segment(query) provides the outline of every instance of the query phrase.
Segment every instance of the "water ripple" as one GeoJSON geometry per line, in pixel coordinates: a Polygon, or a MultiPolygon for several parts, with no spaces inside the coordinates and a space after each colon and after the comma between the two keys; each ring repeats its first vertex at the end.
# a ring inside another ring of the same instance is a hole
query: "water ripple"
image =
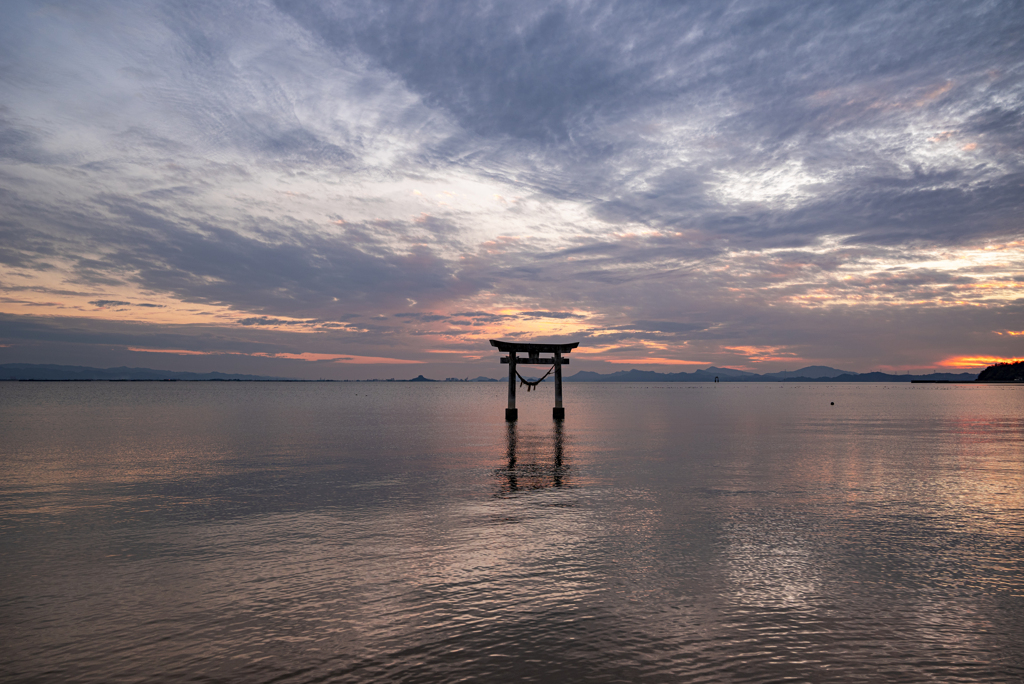
{"type": "Polygon", "coordinates": [[[304,682],[570,681],[733,682],[816,681],[979,682],[1024,680],[1024,393],[1015,388],[793,387],[760,386],[631,388],[569,385],[567,420],[551,422],[550,407],[524,403],[518,424],[506,425],[494,387],[464,383],[433,387],[364,385],[357,403],[337,385],[115,384],[6,383],[0,390],[4,439],[0,447],[0,534],[4,579],[0,586],[0,679],[13,682],[201,681],[304,682]]]}

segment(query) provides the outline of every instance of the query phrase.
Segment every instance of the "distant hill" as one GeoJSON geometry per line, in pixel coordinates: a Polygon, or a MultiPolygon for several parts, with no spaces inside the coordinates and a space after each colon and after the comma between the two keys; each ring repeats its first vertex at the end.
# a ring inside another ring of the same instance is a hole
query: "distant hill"
{"type": "Polygon", "coordinates": [[[122,367],[101,369],[90,367],[41,364],[9,363],[0,365],[0,380],[29,380],[44,381],[73,380],[77,381],[90,380],[122,381],[129,380],[174,380],[197,381],[206,380],[282,381],[290,379],[265,376],[239,374],[178,372],[145,368],[134,368],[122,367]]]}
{"type": "Polygon", "coordinates": [[[589,371],[581,371],[573,375],[564,377],[564,381],[587,382],[662,382],[685,381],[705,381],[714,379],[714,375],[703,371],[698,371],[694,373],[660,373],[653,371],[644,371],[636,369],[632,369],[605,374],[589,371]]]}
{"type": "Polygon", "coordinates": [[[793,378],[808,378],[812,379],[829,378],[833,378],[844,375],[859,375],[858,373],[850,371],[840,370],[824,366],[809,366],[793,371],[785,371],[774,373],[762,374],[762,378],[782,379],[793,378]]]}
{"type": "Polygon", "coordinates": [[[737,378],[758,376],[756,375],[758,374],[750,372],[735,369],[725,368],[721,368],[712,366],[702,371],[698,371],[696,372],[706,373],[719,376],[737,378]]]}
{"type": "Polygon", "coordinates": [[[916,380],[965,382],[975,380],[976,376],[971,373],[935,373],[924,375],[899,375],[876,372],[860,374],[822,366],[812,366],[801,369],[777,373],[759,374],[732,369],[711,367],[693,372],[663,373],[634,369],[607,374],[585,371],[566,377],[565,381],[584,382],[713,382],[717,375],[720,382],[910,382],[916,380]]]}
{"type": "Polygon", "coordinates": [[[990,366],[983,370],[978,376],[978,380],[982,382],[1024,382],[1024,361],[1013,363],[1001,363],[990,366]]]}
{"type": "Polygon", "coordinates": [[[914,381],[945,382],[972,382],[977,379],[977,375],[973,373],[941,373],[935,372],[930,374],[912,375],[901,375],[874,372],[852,375],[842,375],[832,378],[822,378],[817,381],[844,382],[910,382],[914,381]]]}

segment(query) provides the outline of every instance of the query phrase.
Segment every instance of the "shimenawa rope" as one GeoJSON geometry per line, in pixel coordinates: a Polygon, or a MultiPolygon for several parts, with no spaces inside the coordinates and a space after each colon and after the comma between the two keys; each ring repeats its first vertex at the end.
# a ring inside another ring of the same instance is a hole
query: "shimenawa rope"
{"type": "Polygon", "coordinates": [[[540,379],[531,382],[522,377],[516,369],[516,374],[521,382],[520,387],[526,384],[528,393],[538,385],[549,375],[555,370],[554,364],[540,379]]]}

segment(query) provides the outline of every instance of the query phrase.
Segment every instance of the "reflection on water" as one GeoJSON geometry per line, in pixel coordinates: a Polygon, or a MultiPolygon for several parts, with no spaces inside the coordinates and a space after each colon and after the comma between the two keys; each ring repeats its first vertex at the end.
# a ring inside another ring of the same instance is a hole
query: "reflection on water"
{"type": "Polygon", "coordinates": [[[524,445],[520,445],[519,427],[517,422],[507,422],[505,440],[506,466],[495,471],[501,482],[498,495],[505,496],[524,490],[534,490],[549,487],[560,488],[573,486],[569,478],[570,466],[564,463],[564,429],[563,420],[552,420],[550,443],[539,439],[524,440],[524,445]],[[536,451],[540,446],[540,454],[536,451]]]}
{"type": "Polygon", "coordinates": [[[517,424],[504,423],[504,388],[486,384],[0,383],[0,681],[519,681],[1022,681],[1024,673],[1024,387],[815,385],[568,385],[566,420],[552,423],[548,401],[523,399],[517,424]]]}

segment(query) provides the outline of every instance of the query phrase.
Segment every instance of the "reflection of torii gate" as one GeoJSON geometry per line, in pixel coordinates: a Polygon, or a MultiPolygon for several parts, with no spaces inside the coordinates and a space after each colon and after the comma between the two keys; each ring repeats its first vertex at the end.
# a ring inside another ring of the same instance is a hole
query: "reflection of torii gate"
{"type": "Polygon", "coordinates": [[[516,368],[518,364],[545,365],[554,365],[555,381],[555,405],[553,409],[553,419],[564,419],[564,409],[562,405],[562,378],[561,365],[570,363],[568,358],[562,358],[562,354],[568,354],[580,344],[578,342],[566,344],[543,344],[507,342],[496,340],[490,340],[490,344],[509,356],[501,357],[501,363],[509,365],[508,388],[508,405],[505,416],[508,421],[517,420],[518,414],[516,406],[516,368]],[[553,354],[553,357],[541,358],[542,353],[553,354]],[[518,352],[525,352],[528,357],[517,357],[518,352]]]}
{"type": "Polygon", "coordinates": [[[516,421],[508,421],[506,428],[506,449],[507,467],[497,470],[495,474],[505,479],[498,496],[513,494],[521,490],[538,489],[549,487],[560,488],[574,485],[566,482],[570,471],[569,466],[563,463],[564,441],[563,420],[556,420],[553,425],[554,459],[551,468],[535,463],[521,464],[517,462],[519,457],[518,448],[519,435],[516,421]]]}

